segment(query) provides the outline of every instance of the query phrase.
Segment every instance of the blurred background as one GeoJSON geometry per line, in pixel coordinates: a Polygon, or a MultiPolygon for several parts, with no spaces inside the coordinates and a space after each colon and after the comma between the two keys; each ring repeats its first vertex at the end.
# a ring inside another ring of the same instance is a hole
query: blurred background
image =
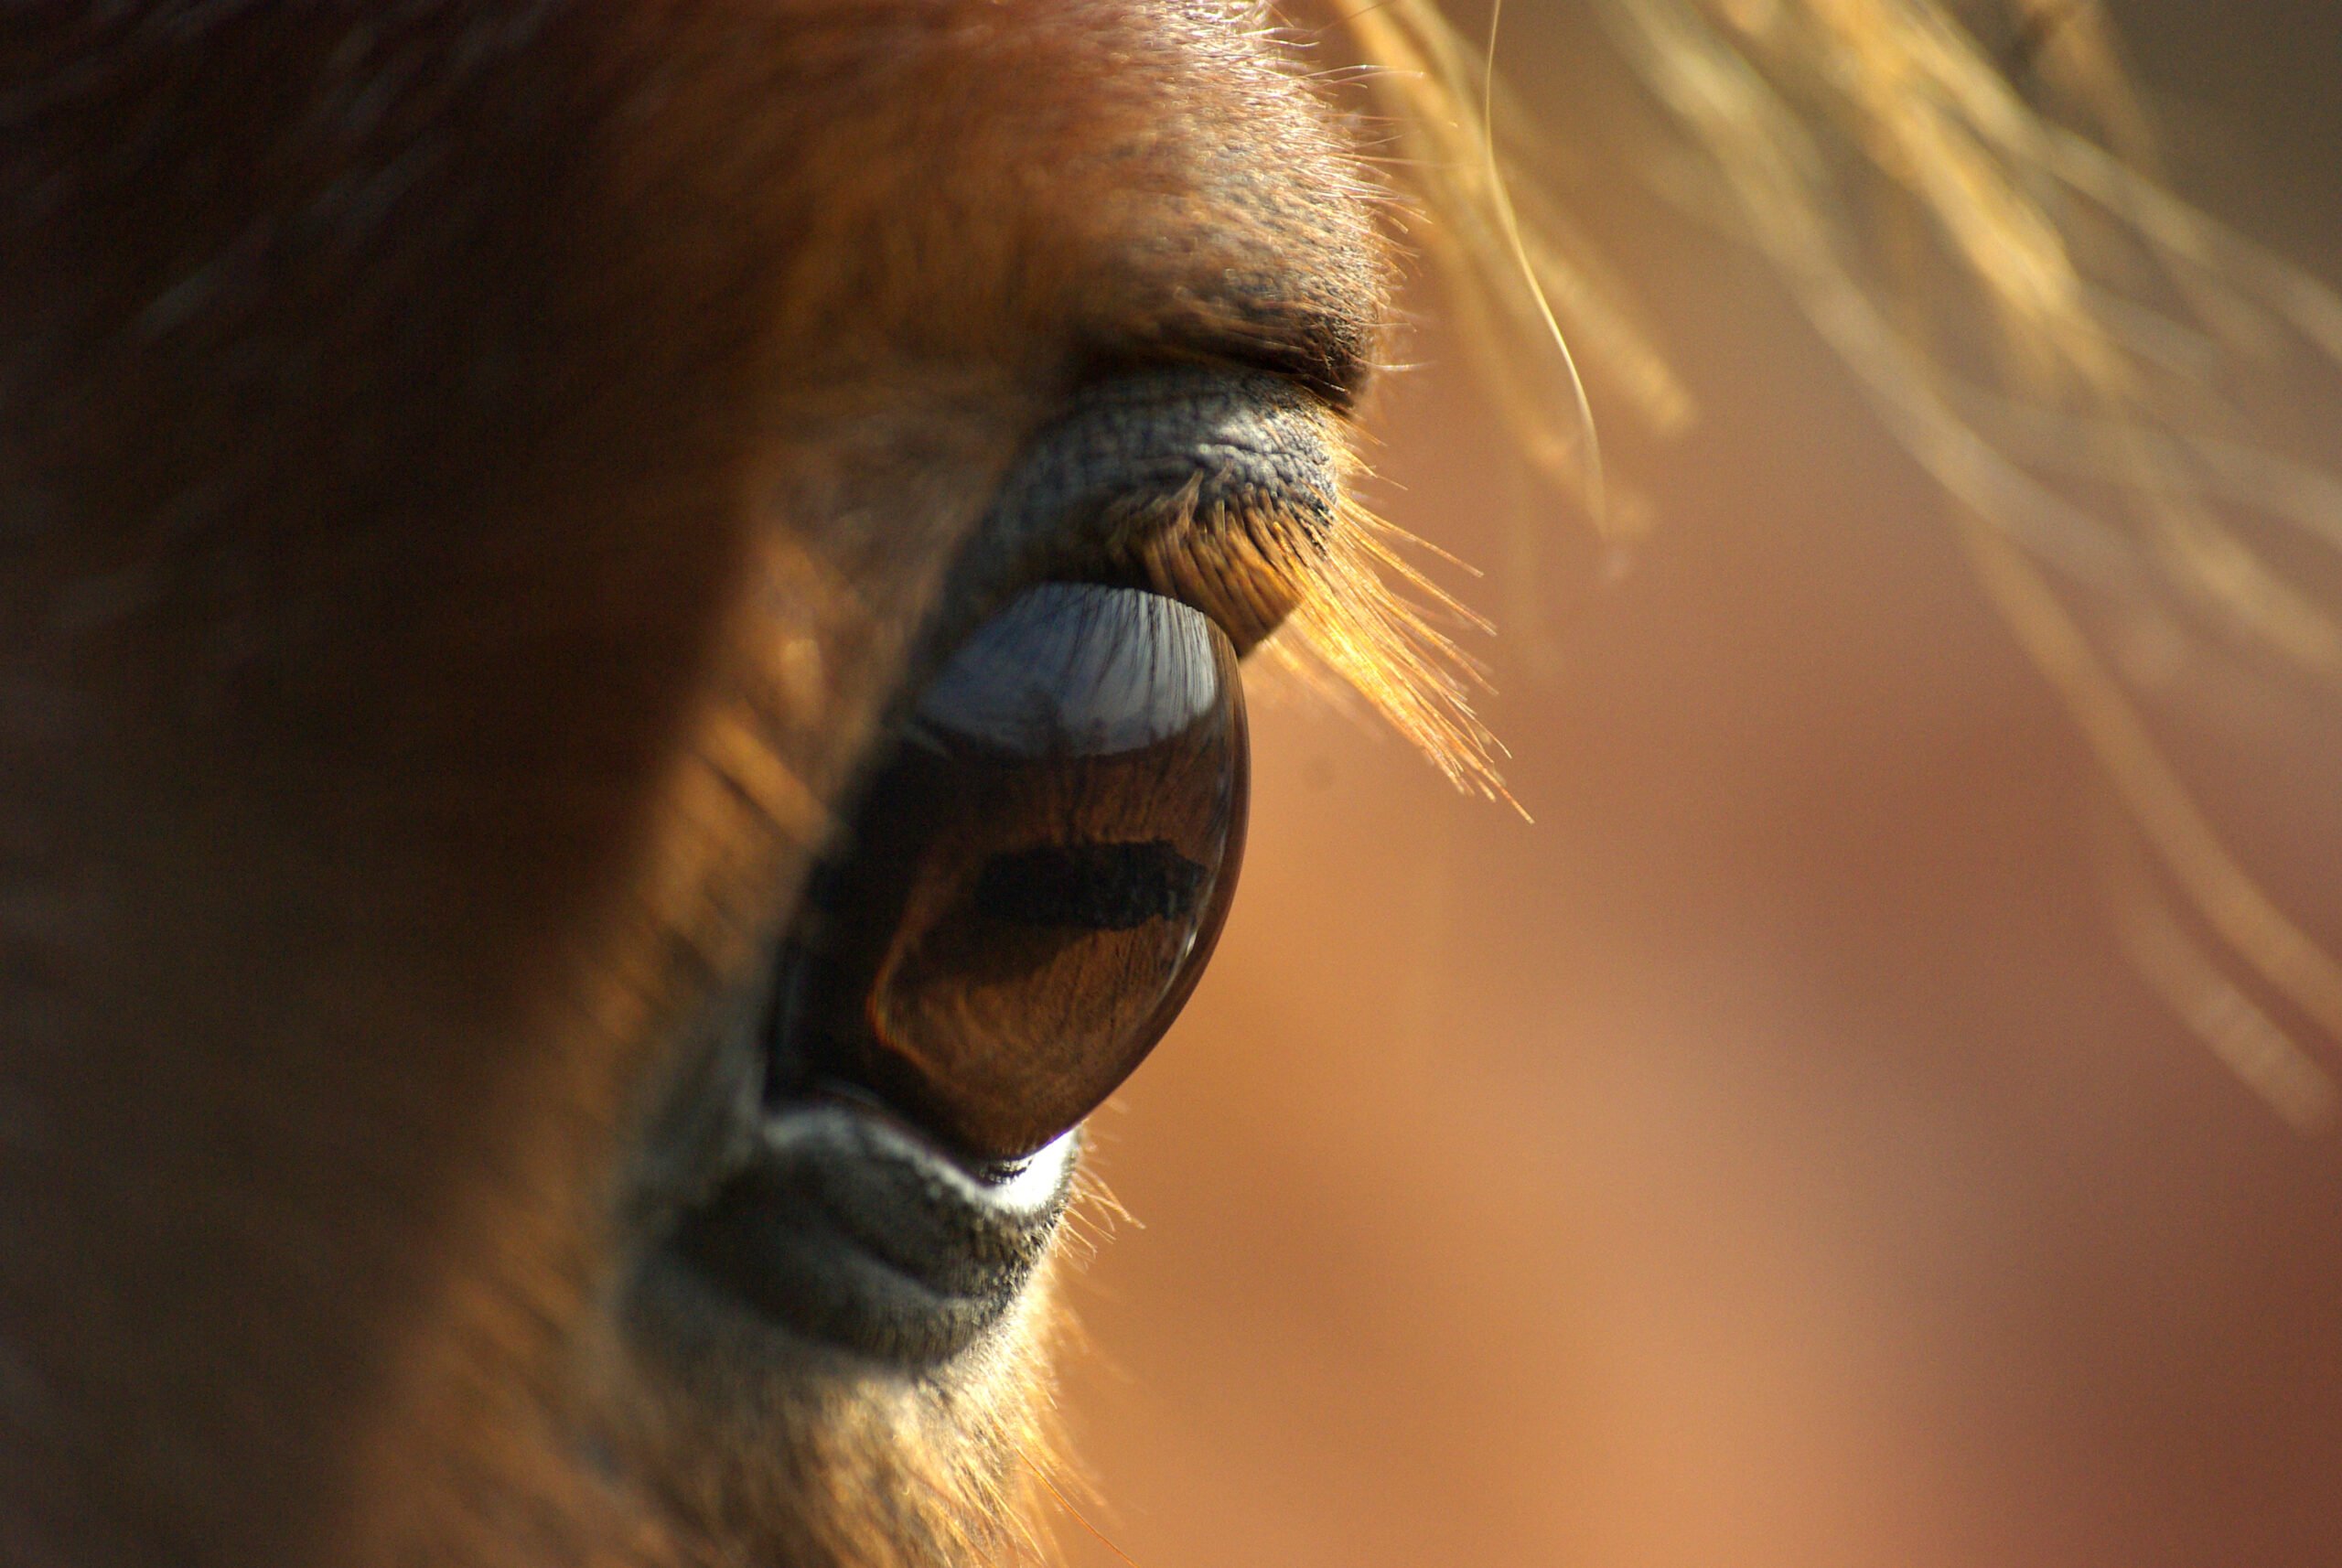
{"type": "MultiPolygon", "coordinates": [[[[1550,630],[1486,642],[1511,786],[1535,822],[1453,793],[1397,741],[1274,692],[1256,694],[1257,800],[1244,889],[1213,968],[1167,1044],[1100,1121],[1096,1166],[1130,1216],[1069,1287],[1086,1335],[1066,1396],[1079,1446],[1105,1498],[1061,1533],[1077,1564],[1576,1568],[2140,1568],[2342,1563],[2342,1134],[2293,1131],[2161,1004],[2123,956],[2092,838],[2105,790],[2069,720],[1975,586],[1934,486],[1890,440],[1761,260],[1660,198],[1631,156],[1632,86],[1573,0],[1514,0],[1501,59],[1574,161],[1553,177],[1656,326],[1703,418],[1669,443],[1605,419],[1613,468],[1655,509],[1656,531],[1616,559],[1519,466],[1432,294],[1375,413],[1381,511],[1489,573],[1463,596],[1517,628],[1526,593],[1550,630]],[[1547,542],[1533,578],[1519,559],[1524,526],[1547,542]]],[[[2121,0],[2113,6],[2184,193],[2334,283],[2342,277],[2342,29],[2326,0],[2237,5],[2121,0]]],[[[2342,732],[2331,709],[2208,660],[2180,660],[2154,718],[2240,855],[2310,930],[2342,940],[2342,732]]]]}

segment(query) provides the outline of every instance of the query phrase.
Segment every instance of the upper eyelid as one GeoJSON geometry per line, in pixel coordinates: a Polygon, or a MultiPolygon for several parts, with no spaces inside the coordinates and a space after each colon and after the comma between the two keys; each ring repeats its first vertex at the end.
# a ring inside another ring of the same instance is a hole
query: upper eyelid
{"type": "Polygon", "coordinates": [[[1208,306],[1153,325],[1147,330],[1099,346],[1090,381],[1150,369],[1187,366],[1272,376],[1310,395],[1333,413],[1347,413],[1357,406],[1380,366],[1380,295],[1361,280],[1319,296],[1295,291],[1290,278],[1264,274],[1253,278],[1228,273],[1219,279],[1208,306]]]}
{"type": "Polygon", "coordinates": [[[1162,362],[1083,383],[1061,414],[1034,435],[944,574],[942,589],[921,627],[899,679],[898,708],[978,625],[1026,587],[1047,581],[1115,583],[1163,593],[1209,615],[1241,653],[1255,645],[1320,583],[1317,543],[1340,526],[1343,422],[1320,397],[1272,371],[1162,362]]]}
{"type": "Polygon", "coordinates": [[[1453,637],[1487,626],[1401,557],[1405,539],[1348,497],[1345,481],[1356,469],[1347,417],[1292,378],[1257,367],[1212,369],[1193,362],[1139,370],[1082,386],[1066,413],[1035,436],[950,572],[943,598],[924,629],[909,676],[932,671],[975,625],[1022,588],[1049,579],[1122,582],[1155,590],[1210,615],[1241,653],[1285,625],[1278,657],[1319,670],[1354,692],[1463,789],[1504,800],[1500,746],[1474,709],[1482,677],[1453,637]]]}
{"type": "Polygon", "coordinates": [[[1348,497],[1345,480],[1355,468],[1346,419],[1290,381],[1262,371],[1154,371],[1087,392],[1091,403],[1065,424],[1024,477],[1063,510],[1055,515],[1061,554],[1050,575],[1100,575],[1160,592],[1210,615],[1242,653],[1286,626],[1278,659],[1317,669],[1351,689],[1462,789],[1509,801],[1499,771],[1503,750],[1475,711],[1478,668],[1455,643],[1452,633],[1488,627],[1402,558],[1402,537],[1348,497]],[[1114,399],[1163,402],[1173,413],[1151,429],[1161,445],[1104,459],[1083,492],[1080,435],[1112,445],[1114,399]]]}
{"type": "Polygon", "coordinates": [[[1344,460],[1338,415],[1316,394],[1271,371],[1191,366],[1144,371],[1090,387],[1075,410],[1043,436],[1002,498],[1004,509],[1024,513],[1045,531],[1031,559],[1038,575],[1133,583],[1186,602],[1213,618],[1241,650],[1264,639],[1305,592],[1338,520],[1344,460]]]}
{"type": "Polygon", "coordinates": [[[1374,333],[1343,312],[1305,306],[1259,318],[1218,324],[1214,331],[1196,338],[1189,346],[1203,360],[1241,371],[1248,370],[1268,372],[1308,392],[1335,413],[1347,413],[1356,406],[1379,366],[1371,351],[1374,333]]]}

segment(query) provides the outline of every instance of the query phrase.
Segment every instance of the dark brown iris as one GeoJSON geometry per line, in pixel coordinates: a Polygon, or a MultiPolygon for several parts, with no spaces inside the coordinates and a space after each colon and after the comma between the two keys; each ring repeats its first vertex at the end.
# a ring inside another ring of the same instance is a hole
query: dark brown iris
{"type": "Polygon", "coordinates": [[[785,957],[773,1047],[778,1091],[844,1086],[874,1095],[966,1154],[1004,1162],[1033,1153],[1073,1127],[1128,1076],[1169,1026],[1202,971],[1232,894],[1242,843],[1248,781],[1248,735],[1235,653],[1208,617],[1155,594],[1125,588],[1050,584],[1026,592],[959,650],[919,700],[895,757],[867,791],[842,861],[818,880],[785,957]]]}

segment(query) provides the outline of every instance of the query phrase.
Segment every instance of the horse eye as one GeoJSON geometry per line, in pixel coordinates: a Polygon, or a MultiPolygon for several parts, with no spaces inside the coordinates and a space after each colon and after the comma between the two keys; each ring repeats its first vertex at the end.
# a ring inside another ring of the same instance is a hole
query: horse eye
{"type": "Polygon", "coordinates": [[[896,753],[864,795],[843,856],[818,875],[782,956],[768,1089],[774,1098],[828,1090],[874,1097],[962,1152],[993,1163],[1021,1159],[1070,1130],[1129,1076],[1170,1025],[1200,975],[1231,898],[1242,845],[1248,794],[1248,737],[1236,653],[1209,618],[1168,598],[1130,588],[1048,584],[1027,591],[962,645],[919,698],[896,753]]]}

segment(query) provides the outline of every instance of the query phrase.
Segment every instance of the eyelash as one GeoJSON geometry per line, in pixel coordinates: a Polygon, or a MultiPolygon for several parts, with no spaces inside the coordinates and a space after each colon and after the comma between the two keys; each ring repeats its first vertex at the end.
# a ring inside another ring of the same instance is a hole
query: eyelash
{"type": "Polygon", "coordinates": [[[1128,580],[1212,616],[1242,654],[1254,650],[1317,687],[1332,683],[1356,694],[1428,757],[1458,789],[1518,806],[1502,782],[1503,746],[1477,713],[1474,698],[1488,688],[1480,666],[1461,650],[1442,623],[1483,633],[1491,628],[1407,561],[1404,551],[1429,547],[1367,510],[1344,486],[1329,510],[1304,510],[1269,494],[1201,504],[1198,483],[1165,499],[1131,507],[1112,521],[1111,562],[1128,580]]]}

